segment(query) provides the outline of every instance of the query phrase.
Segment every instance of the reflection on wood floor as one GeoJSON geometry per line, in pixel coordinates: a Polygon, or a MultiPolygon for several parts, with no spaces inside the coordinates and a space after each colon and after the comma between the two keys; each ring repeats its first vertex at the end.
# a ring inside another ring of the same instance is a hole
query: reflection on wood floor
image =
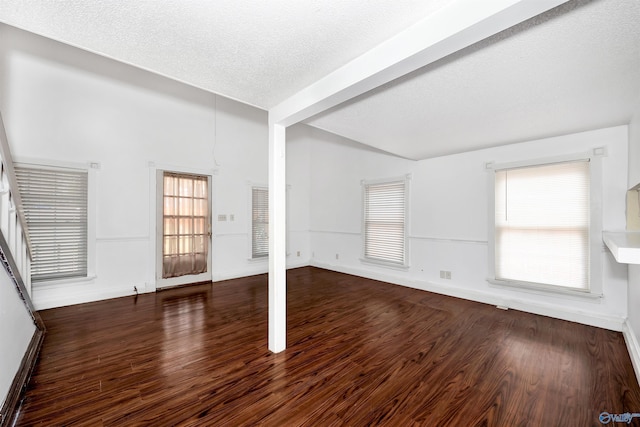
{"type": "Polygon", "coordinates": [[[267,348],[267,275],[258,276],[42,311],[48,332],[38,365],[29,385],[17,425],[156,426],[341,426],[411,426],[478,425],[501,426],[598,426],[600,413],[640,412],[640,391],[621,333],[495,307],[305,266],[288,272],[288,350],[272,355],[267,348]]]}

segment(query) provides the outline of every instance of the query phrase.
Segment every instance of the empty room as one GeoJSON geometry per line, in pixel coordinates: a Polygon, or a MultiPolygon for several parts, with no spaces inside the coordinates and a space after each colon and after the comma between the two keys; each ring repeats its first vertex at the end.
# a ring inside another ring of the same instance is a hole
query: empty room
{"type": "Polygon", "coordinates": [[[0,426],[443,426],[640,425],[640,2],[636,0],[544,0],[200,1],[73,1],[3,0],[0,4],[0,198],[0,426]]]}

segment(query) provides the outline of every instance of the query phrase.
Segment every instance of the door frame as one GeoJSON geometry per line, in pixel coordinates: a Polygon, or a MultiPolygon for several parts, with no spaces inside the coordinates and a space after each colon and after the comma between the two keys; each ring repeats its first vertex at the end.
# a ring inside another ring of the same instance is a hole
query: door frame
{"type": "Polygon", "coordinates": [[[214,180],[217,171],[210,169],[192,168],[173,165],[157,165],[153,162],[149,162],[149,180],[150,184],[149,193],[150,210],[149,219],[149,265],[147,276],[146,291],[151,292],[165,288],[206,281],[211,281],[213,276],[212,271],[213,262],[212,253],[214,226],[213,220],[214,216],[213,190],[214,180]],[[163,231],[163,177],[165,171],[169,172],[204,176],[208,177],[208,194],[209,208],[208,217],[210,234],[208,243],[207,272],[195,275],[188,275],[166,279],[162,279],[162,253],[163,231]]]}

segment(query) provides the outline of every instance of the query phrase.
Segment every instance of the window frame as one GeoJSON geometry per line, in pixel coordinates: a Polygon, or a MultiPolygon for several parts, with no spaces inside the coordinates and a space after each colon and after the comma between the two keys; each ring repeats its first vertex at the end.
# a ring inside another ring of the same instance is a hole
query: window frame
{"type": "Polygon", "coordinates": [[[488,162],[484,165],[487,171],[488,205],[488,273],[487,281],[492,285],[512,288],[544,294],[559,294],[591,298],[601,298],[603,286],[602,271],[602,167],[601,159],[607,152],[601,146],[585,153],[577,153],[566,155],[496,164],[488,162]],[[587,161],[591,164],[589,168],[590,184],[589,191],[590,196],[589,243],[589,285],[587,289],[567,287],[565,286],[496,278],[496,248],[495,235],[496,231],[495,216],[495,172],[501,170],[541,166],[578,161],[587,161]]]}
{"type": "Polygon", "coordinates": [[[269,219],[268,221],[269,209],[268,205],[269,199],[269,190],[268,186],[264,185],[254,184],[250,184],[249,187],[249,256],[250,261],[255,261],[268,260],[269,256],[268,241],[268,235],[267,238],[267,248],[266,253],[258,256],[255,255],[254,246],[255,243],[253,231],[254,227],[253,212],[254,212],[253,201],[253,196],[254,190],[260,190],[266,192],[267,207],[267,223],[266,221],[267,232],[268,234],[269,226],[269,219]]]}
{"type": "Polygon", "coordinates": [[[361,181],[361,242],[361,262],[374,265],[397,269],[406,270],[410,268],[409,224],[410,224],[410,192],[411,188],[410,183],[412,177],[410,173],[405,175],[396,177],[361,181]],[[403,240],[403,258],[402,262],[395,262],[368,256],[366,255],[367,229],[367,209],[366,204],[367,196],[366,194],[368,186],[377,185],[383,185],[397,183],[402,182],[404,186],[404,197],[403,201],[404,205],[403,240]]]}
{"type": "Polygon", "coordinates": [[[97,172],[102,168],[99,162],[73,162],[34,158],[18,157],[14,159],[14,166],[45,170],[60,171],[70,170],[71,171],[83,171],[87,173],[87,210],[86,275],[52,279],[32,282],[33,289],[49,288],[47,287],[55,288],[61,285],[66,285],[76,283],[93,282],[96,278],[96,224],[97,172]]]}

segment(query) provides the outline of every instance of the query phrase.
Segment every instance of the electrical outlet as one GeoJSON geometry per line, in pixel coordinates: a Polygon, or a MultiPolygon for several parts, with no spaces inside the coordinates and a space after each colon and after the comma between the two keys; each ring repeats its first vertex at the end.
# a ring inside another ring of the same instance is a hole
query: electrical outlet
{"type": "Polygon", "coordinates": [[[297,257],[300,257],[300,251],[297,251],[297,257]]]}
{"type": "Polygon", "coordinates": [[[440,278],[443,279],[445,278],[445,271],[441,270],[440,273],[440,278]]]}
{"type": "Polygon", "coordinates": [[[339,255],[337,252],[335,257],[337,261],[339,259],[339,255]]]}
{"type": "Polygon", "coordinates": [[[451,278],[451,273],[450,271],[446,271],[445,274],[445,279],[450,280],[451,278]]]}

